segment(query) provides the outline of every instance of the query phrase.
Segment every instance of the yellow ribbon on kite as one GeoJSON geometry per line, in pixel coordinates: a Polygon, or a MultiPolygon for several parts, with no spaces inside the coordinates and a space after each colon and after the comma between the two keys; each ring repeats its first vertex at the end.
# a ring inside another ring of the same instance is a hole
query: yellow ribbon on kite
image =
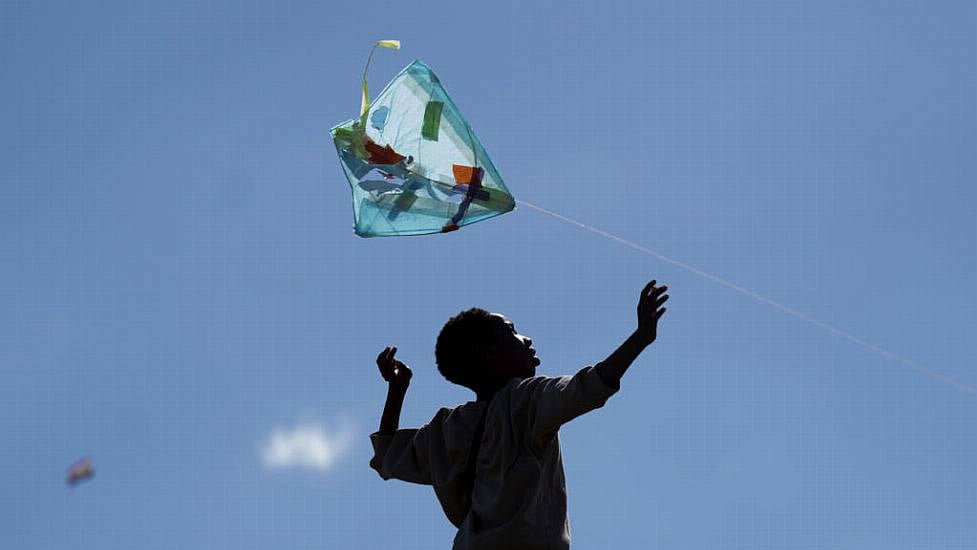
{"type": "Polygon", "coordinates": [[[374,53],[377,47],[382,47],[396,50],[400,49],[400,40],[380,40],[376,42],[371,50],[367,63],[364,69],[362,83],[362,92],[360,114],[360,128],[365,130],[366,124],[367,114],[369,110],[370,104],[367,79],[367,71],[372,59],[374,53]]]}

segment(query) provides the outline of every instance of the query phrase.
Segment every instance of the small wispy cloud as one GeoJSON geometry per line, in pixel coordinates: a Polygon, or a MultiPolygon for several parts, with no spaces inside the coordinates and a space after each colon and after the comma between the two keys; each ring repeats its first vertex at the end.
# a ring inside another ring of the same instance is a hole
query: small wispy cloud
{"type": "Polygon", "coordinates": [[[290,468],[310,469],[320,471],[327,471],[336,464],[351,447],[353,431],[350,425],[344,424],[337,429],[328,431],[318,422],[303,421],[291,428],[275,428],[259,446],[258,451],[261,461],[267,468],[276,470],[290,468]]]}

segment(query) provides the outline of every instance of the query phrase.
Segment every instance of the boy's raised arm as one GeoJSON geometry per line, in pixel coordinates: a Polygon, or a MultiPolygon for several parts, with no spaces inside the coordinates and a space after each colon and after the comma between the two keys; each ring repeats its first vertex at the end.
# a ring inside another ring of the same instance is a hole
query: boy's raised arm
{"type": "Polygon", "coordinates": [[[388,388],[387,396],[381,418],[378,433],[384,435],[391,435],[395,433],[399,426],[399,419],[406,394],[406,389],[396,389],[392,384],[388,388]]]}
{"type": "Polygon", "coordinates": [[[377,362],[381,375],[388,383],[388,392],[379,427],[378,434],[390,435],[396,432],[399,426],[399,420],[405,396],[413,373],[408,366],[395,358],[397,348],[388,346],[378,355],[377,362]]]}
{"type": "Polygon", "coordinates": [[[594,367],[600,377],[608,386],[617,387],[623,375],[633,362],[644,349],[656,340],[658,321],[667,309],[661,306],[670,298],[665,293],[667,286],[656,286],[656,280],[652,280],[642,290],[637,308],[638,325],[636,330],[609,356],[594,367]]]}
{"type": "Polygon", "coordinates": [[[638,306],[638,328],[606,359],[593,367],[586,367],[573,376],[566,376],[553,378],[537,377],[526,380],[517,387],[526,388],[533,404],[529,421],[533,438],[538,445],[544,445],[548,443],[561,425],[589,411],[602,406],[609,396],[618,391],[623,374],[642,351],[656,339],[658,321],[665,311],[662,305],[668,298],[664,293],[668,287],[656,287],[656,281],[652,280],[642,291],[638,306]]]}
{"type": "Polygon", "coordinates": [[[388,383],[388,392],[378,431],[370,436],[374,450],[374,455],[369,464],[384,479],[394,478],[414,483],[431,484],[431,477],[427,455],[429,432],[429,425],[416,429],[399,429],[399,420],[404,400],[412,375],[410,368],[395,358],[396,347],[387,347],[378,355],[377,362],[381,375],[388,383]]]}

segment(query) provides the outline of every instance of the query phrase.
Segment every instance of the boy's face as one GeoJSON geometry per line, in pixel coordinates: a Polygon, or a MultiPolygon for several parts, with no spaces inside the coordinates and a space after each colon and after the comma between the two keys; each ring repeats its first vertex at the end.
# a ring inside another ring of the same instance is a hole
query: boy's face
{"type": "Polygon", "coordinates": [[[492,317],[498,320],[494,342],[489,345],[494,363],[503,377],[508,378],[516,377],[521,378],[527,378],[535,375],[535,367],[541,363],[532,345],[532,340],[528,337],[517,333],[513,323],[502,314],[493,313],[492,317]]]}

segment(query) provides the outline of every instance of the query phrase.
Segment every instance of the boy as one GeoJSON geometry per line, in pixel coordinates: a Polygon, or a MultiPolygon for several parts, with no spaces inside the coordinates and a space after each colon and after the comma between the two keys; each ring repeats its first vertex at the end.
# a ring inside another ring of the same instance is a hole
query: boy
{"type": "Polygon", "coordinates": [[[370,435],[375,454],[369,465],[384,479],[395,478],[410,482],[432,485],[447,518],[459,529],[452,547],[456,550],[504,549],[509,550],[568,549],[570,543],[565,480],[558,435],[559,426],[602,405],[618,390],[621,377],[638,355],[656,339],[658,319],[665,313],[666,286],[658,287],[653,279],[641,292],[637,309],[638,327],[607,359],[572,376],[534,377],[538,361],[530,338],[520,335],[504,316],[473,307],[450,319],[439,334],[435,352],[439,371],[449,381],[473,389],[478,399],[451,409],[442,407],[429,423],[417,429],[398,429],[400,412],[412,374],[409,367],[395,358],[396,347],[386,347],[376,360],[382,376],[390,385],[378,432],[370,435]]]}

